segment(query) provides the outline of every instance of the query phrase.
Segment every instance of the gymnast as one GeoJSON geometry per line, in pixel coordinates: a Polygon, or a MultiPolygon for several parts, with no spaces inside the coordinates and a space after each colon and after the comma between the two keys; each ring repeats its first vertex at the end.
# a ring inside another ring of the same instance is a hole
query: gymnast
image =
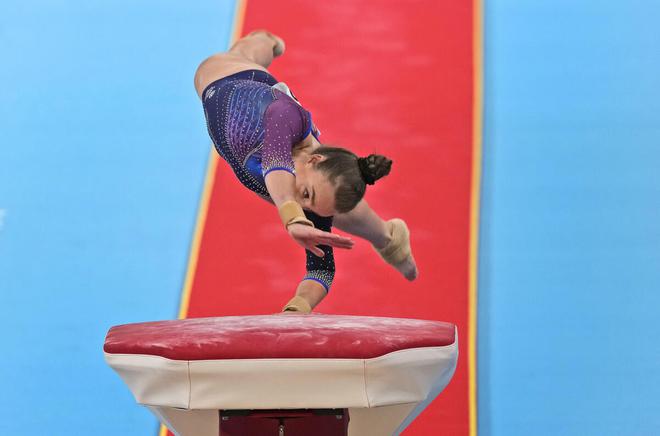
{"type": "Polygon", "coordinates": [[[202,62],[196,72],[194,81],[196,90],[203,104],[209,134],[219,155],[227,161],[242,184],[265,200],[276,206],[285,229],[294,241],[306,249],[306,274],[298,285],[295,296],[284,306],[283,311],[308,313],[327,295],[335,274],[333,247],[349,249],[355,244],[352,239],[330,232],[332,224],[343,231],[369,241],[380,256],[411,282],[417,277],[418,271],[410,247],[409,231],[404,221],[397,218],[385,221],[374,212],[363,198],[367,186],[389,173],[392,161],[381,155],[357,156],[349,150],[322,145],[318,139],[320,133],[313,122],[310,112],[303,108],[285,84],[277,81],[267,70],[273,59],[284,54],[285,44],[281,38],[265,30],[257,30],[238,40],[227,52],[215,54],[202,62]]]}

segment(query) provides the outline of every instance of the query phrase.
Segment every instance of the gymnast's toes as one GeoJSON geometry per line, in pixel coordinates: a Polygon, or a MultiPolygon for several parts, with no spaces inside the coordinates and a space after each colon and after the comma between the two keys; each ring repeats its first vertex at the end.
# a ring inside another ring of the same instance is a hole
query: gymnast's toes
{"type": "Polygon", "coordinates": [[[275,35],[270,35],[275,39],[276,43],[275,47],[273,49],[273,53],[274,57],[278,57],[282,55],[285,51],[286,45],[285,47],[285,43],[283,39],[275,35]]]}
{"type": "Polygon", "coordinates": [[[416,263],[412,255],[410,255],[397,269],[403,274],[406,279],[410,281],[414,281],[418,277],[419,273],[417,268],[416,263]]]}

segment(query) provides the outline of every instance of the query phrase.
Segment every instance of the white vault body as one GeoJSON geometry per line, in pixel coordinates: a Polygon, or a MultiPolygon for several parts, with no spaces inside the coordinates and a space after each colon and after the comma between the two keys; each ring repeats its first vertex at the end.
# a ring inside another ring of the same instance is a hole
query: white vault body
{"type": "Polygon", "coordinates": [[[456,327],[449,323],[408,319],[310,314],[306,315],[277,315],[200,318],[121,325],[111,328],[106,338],[104,352],[106,361],[125,381],[138,403],[146,406],[177,436],[219,436],[222,411],[317,409],[347,409],[348,433],[331,433],[355,436],[387,436],[400,433],[449,383],[457,365],[458,347],[456,327]]]}

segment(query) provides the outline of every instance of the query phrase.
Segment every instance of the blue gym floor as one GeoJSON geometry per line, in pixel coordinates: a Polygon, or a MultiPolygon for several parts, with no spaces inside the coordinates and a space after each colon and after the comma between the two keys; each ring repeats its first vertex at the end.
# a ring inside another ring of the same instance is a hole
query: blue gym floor
{"type": "Polygon", "coordinates": [[[115,324],[176,317],[209,149],[204,120],[193,86],[193,75],[198,63],[214,51],[225,50],[230,37],[235,4],[231,1],[176,2],[172,1],[117,2],[47,1],[21,2],[11,1],[0,4],[0,80],[2,84],[0,112],[0,289],[2,300],[2,358],[0,362],[0,435],[156,435],[157,421],[145,408],[136,406],[130,392],[103,360],[102,345],[107,328],[115,324]]]}

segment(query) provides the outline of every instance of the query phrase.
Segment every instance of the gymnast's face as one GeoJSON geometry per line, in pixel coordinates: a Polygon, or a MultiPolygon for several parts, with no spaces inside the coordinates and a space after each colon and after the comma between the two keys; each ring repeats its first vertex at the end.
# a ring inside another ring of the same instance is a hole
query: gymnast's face
{"type": "Polygon", "coordinates": [[[315,166],[318,162],[325,160],[325,157],[317,154],[305,155],[297,160],[295,164],[296,174],[296,186],[297,200],[303,208],[310,210],[321,216],[332,216],[336,214],[334,207],[335,199],[335,188],[321,171],[317,170],[315,166]]]}

